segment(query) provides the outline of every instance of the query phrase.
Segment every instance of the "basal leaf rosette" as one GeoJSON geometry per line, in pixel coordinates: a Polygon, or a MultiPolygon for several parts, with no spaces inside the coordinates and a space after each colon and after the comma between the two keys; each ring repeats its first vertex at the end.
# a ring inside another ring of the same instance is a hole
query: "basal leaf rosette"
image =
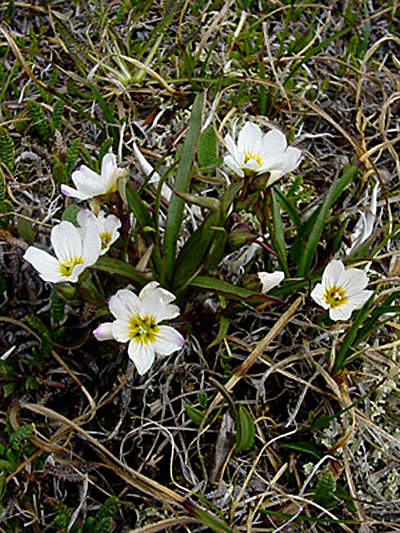
{"type": "Polygon", "coordinates": [[[143,375],[150,369],[154,362],[156,354],[167,356],[183,347],[184,339],[178,331],[170,326],[160,323],[176,318],[180,312],[179,307],[171,303],[175,300],[175,295],[160,287],[158,282],[152,281],[145,286],[138,295],[128,288],[120,290],[109,299],[109,308],[116,321],[101,324],[94,332],[95,337],[100,341],[113,340],[124,343],[128,343],[128,356],[134,363],[139,374],[143,375]]]}

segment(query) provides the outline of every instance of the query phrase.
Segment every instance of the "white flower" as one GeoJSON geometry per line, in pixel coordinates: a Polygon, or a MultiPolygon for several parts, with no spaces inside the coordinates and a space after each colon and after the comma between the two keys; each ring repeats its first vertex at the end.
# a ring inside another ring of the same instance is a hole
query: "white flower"
{"type": "Polygon", "coordinates": [[[90,199],[97,196],[117,191],[117,183],[119,178],[124,175],[125,171],[117,167],[115,154],[107,153],[102,159],[101,176],[85,165],[82,165],[79,170],[72,172],[72,180],[76,189],[66,185],[61,185],[61,191],[64,195],[73,197],[80,201],[90,199]]]}
{"type": "Polygon", "coordinates": [[[141,291],[138,296],[129,289],[122,289],[110,298],[109,307],[111,314],[115,317],[116,321],[101,324],[94,332],[95,337],[100,341],[113,339],[123,343],[128,342],[128,355],[135,364],[138,372],[141,376],[148,371],[154,362],[155,354],[169,355],[183,346],[184,340],[180,333],[170,326],[159,325],[161,321],[173,319],[179,315],[179,308],[170,302],[175,301],[175,296],[159,286],[158,282],[153,281],[147,284],[141,291]]]}
{"type": "Polygon", "coordinates": [[[51,243],[55,253],[56,257],[36,247],[30,246],[24,255],[24,259],[30,263],[37,270],[44,281],[56,283],[61,282],[76,282],[85,268],[94,264],[97,260],[100,254],[101,246],[101,241],[95,225],[87,226],[84,231],[74,226],[71,222],[64,221],[52,228],[51,235],[51,243]]]}
{"type": "Polygon", "coordinates": [[[350,268],[346,270],[343,264],[340,260],[333,260],[327,266],[323,274],[321,283],[317,284],[310,296],[320,305],[325,309],[329,309],[329,315],[332,320],[346,320],[350,318],[353,310],[360,309],[373,293],[371,290],[364,290],[368,283],[368,278],[366,274],[362,269],[350,268]]]}
{"type": "Polygon", "coordinates": [[[225,156],[224,161],[225,165],[239,176],[244,177],[246,172],[261,174],[267,172],[271,173],[268,185],[272,184],[286,173],[293,171],[299,165],[301,157],[301,151],[293,147],[287,147],[287,142],[284,134],[277,129],[273,129],[264,135],[258,125],[250,122],[247,122],[240,132],[238,138],[237,146],[229,133],[225,138],[225,141],[229,154],[225,156]]]}
{"type": "Polygon", "coordinates": [[[262,286],[261,292],[264,293],[268,292],[277,286],[281,283],[285,276],[283,272],[279,271],[276,271],[272,273],[262,272],[258,272],[258,278],[260,279],[262,286]]]}
{"type": "Polygon", "coordinates": [[[77,223],[84,229],[92,225],[96,228],[101,240],[101,250],[100,255],[104,255],[115,241],[119,238],[119,232],[118,230],[121,226],[121,221],[114,215],[105,215],[104,211],[100,211],[97,216],[93,212],[88,209],[82,209],[77,216],[77,223]]]}
{"type": "Polygon", "coordinates": [[[370,237],[373,231],[373,230],[377,216],[377,198],[380,188],[378,184],[374,187],[370,200],[368,193],[366,195],[363,201],[363,206],[364,210],[360,211],[360,217],[358,220],[350,237],[351,245],[350,247],[345,247],[345,251],[346,255],[349,255],[370,237]]]}

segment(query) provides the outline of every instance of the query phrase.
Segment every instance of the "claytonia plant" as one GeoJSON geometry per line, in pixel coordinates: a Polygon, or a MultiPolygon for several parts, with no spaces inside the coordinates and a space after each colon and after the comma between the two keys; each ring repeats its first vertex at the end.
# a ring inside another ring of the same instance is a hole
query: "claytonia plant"
{"type": "Polygon", "coordinates": [[[294,147],[287,147],[287,143],[285,135],[277,129],[273,129],[264,135],[259,126],[251,122],[247,122],[238,135],[237,145],[229,133],[225,138],[225,143],[230,153],[224,157],[224,162],[227,167],[241,177],[251,174],[262,174],[268,172],[271,174],[267,184],[270,185],[282,177],[283,175],[296,169],[300,162],[301,156],[301,151],[294,147]]]}
{"type": "Polygon", "coordinates": [[[111,214],[107,216],[104,211],[100,211],[97,216],[93,212],[88,209],[82,209],[77,216],[77,223],[84,229],[93,226],[97,229],[101,242],[101,248],[100,255],[104,255],[115,241],[119,238],[119,229],[121,226],[121,222],[117,216],[111,214]]]}
{"type": "Polygon", "coordinates": [[[37,270],[44,281],[56,283],[61,282],[77,282],[80,275],[86,268],[96,263],[101,251],[101,240],[97,229],[94,224],[89,224],[83,229],[76,228],[70,221],[64,221],[52,228],[51,235],[51,243],[55,253],[56,257],[40,249],[33,246],[28,247],[24,255],[24,259],[32,265],[37,270]]]}
{"type": "Polygon", "coordinates": [[[311,296],[317,303],[325,309],[329,309],[329,315],[332,320],[336,321],[349,319],[353,311],[361,308],[374,292],[370,290],[365,290],[369,280],[367,275],[363,270],[355,268],[346,269],[340,260],[333,260],[326,267],[321,280],[312,291],[311,296]]]}
{"type": "Polygon", "coordinates": [[[76,171],[72,172],[72,180],[76,188],[65,185],[61,185],[61,191],[64,195],[76,198],[79,201],[90,199],[94,197],[103,195],[117,191],[118,179],[125,175],[125,171],[117,166],[115,154],[109,153],[103,157],[100,175],[95,172],[85,165],[83,165],[76,171]]]}
{"type": "Polygon", "coordinates": [[[156,354],[169,355],[183,347],[184,340],[181,334],[172,327],[159,324],[165,320],[170,320],[178,316],[180,312],[179,308],[172,303],[176,297],[168,291],[160,287],[158,282],[154,281],[147,284],[138,295],[128,288],[120,290],[110,298],[109,303],[110,312],[114,316],[115,321],[101,324],[94,332],[95,337],[101,341],[114,339],[119,342],[128,343],[128,356],[134,362],[139,374],[143,375],[148,371],[154,362],[156,354]]]}

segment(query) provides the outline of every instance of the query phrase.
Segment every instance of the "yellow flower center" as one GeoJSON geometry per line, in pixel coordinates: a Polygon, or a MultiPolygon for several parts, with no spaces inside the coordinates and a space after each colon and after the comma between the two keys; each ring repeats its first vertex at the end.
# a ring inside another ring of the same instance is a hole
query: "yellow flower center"
{"type": "Polygon", "coordinates": [[[83,262],[83,258],[74,256],[74,257],[66,259],[63,263],[60,263],[59,268],[61,275],[67,277],[71,276],[74,268],[77,264],[82,264],[83,262]]]}
{"type": "Polygon", "coordinates": [[[246,164],[249,160],[255,160],[258,164],[260,168],[262,165],[262,161],[260,156],[251,152],[247,152],[246,151],[244,160],[246,164]]]}
{"type": "Polygon", "coordinates": [[[154,317],[148,316],[141,316],[138,314],[131,317],[129,321],[129,335],[131,339],[134,339],[137,344],[142,343],[146,344],[155,342],[157,335],[159,332],[159,327],[158,327],[154,317]]]}
{"type": "Polygon", "coordinates": [[[346,303],[348,299],[346,296],[345,290],[342,287],[334,286],[326,289],[323,297],[326,303],[333,309],[337,308],[346,303]]]}
{"type": "Polygon", "coordinates": [[[103,250],[108,247],[109,244],[112,238],[112,237],[111,233],[107,232],[105,232],[100,234],[101,242],[101,249],[103,250]]]}

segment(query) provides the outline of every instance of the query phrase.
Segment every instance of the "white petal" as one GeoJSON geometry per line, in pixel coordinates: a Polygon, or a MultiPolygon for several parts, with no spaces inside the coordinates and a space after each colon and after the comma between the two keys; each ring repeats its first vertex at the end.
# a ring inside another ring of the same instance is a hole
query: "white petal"
{"type": "Polygon", "coordinates": [[[101,341],[110,340],[114,339],[114,337],[112,329],[112,322],[108,322],[100,325],[93,331],[93,333],[97,340],[101,341]]]}
{"type": "Polygon", "coordinates": [[[343,272],[338,281],[338,282],[345,290],[348,296],[355,294],[363,290],[367,286],[369,281],[367,274],[363,270],[354,268],[349,268],[343,272]]]}
{"type": "Polygon", "coordinates": [[[230,134],[227,134],[224,139],[226,146],[231,155],[234,159],[236,158],[237,150],[236,144],[230,134]]]}
{"type": "Polygon", "coordinates": [[[161,355],[169,355],[174,352],[182,348],[185,342],[183,337],[178,331],[171,327],[167,326],[160,326],[159,329],[160,329],[156,339],[154,343],[154,348],[156,352],[161,355]]]}
{"type": "Polygon", "coordinates": [[[139,375],[143,375],[150,369],[154,362],[155,358],[155,354],[154,347],[152,343],[146,345],[143,343],[138,343],[137,344],[135,340],[131,340],[128,347],[128,354],[130,359],[134,362],[139,375]]]}
{"type": "Polygon", "coordinates": [[[261,146],[260,155],[264,161],[264,159],[271,160],[277,160],[281,159],[285,151],[287,144],[286,137],[279,129],[273,129],[263,136],[261,146]]]}
{"type": "Polygon", "coordinates": [[[272,273],[262,272],[258,272],[258,276],[261,281],[262,285],[261,293],[266,293],[281,283],[285,276],[283,272],[279,271],[276,271],[272,273]]]}
{"type": "Polygon", "coordinates": [[[83,192],[66,185],[61,185],[61,192],[66,196],[72,197],[78,199],[76,200],[82,201],[88,199],[92,197],[90,194],[84,193],[83,192]]]}
{"type": "Polygon", "coordinates": [[[174,318],[179,315],[180,312],[178,306],[168,303],[175,300],[175,296],[173,294],[159,286],[158,282],[153,281],[147,284],[140,292],[139,296],[142,306],[142,312],[146,315],[155,317],[157,323],[163,320],[166,320],[174,318]]]}
{"type": "Polygon", "coordinates": [[[300,163],[302,155],[302,151],[294,147],[289,147],[286,151],[284,155],[284,160],[281,169],[284,173],[289,173],[296,169],[300,163]]]}
{"type": "Polygon", "coordinates": [[[33,266],[37,270],[44,281],[55,283],[64,281],[64,277],[60,274],[60,264],[55,257],[44,251],[30,245],[26,251],[23,258],[33,266]]]}
{"type": "Polygon", "coordinates": [[[84,262],[85,266],[90,266],[96,263],[100,255],[101,249],[101,240],[95,222],[87,224],[83,229],[82,242],[82,255],[84,262]]]}
{"type": "Polygon", "coordinates": [[[349,297],[349,299],[355,310],[360,309],[372,295],[373,291],[369,290],[365,290],[349,297]]]}
{"type": "Polygon", "coordinates": [[[107,189],[102,180],[100,176],[89,168],[84,165],[82,165],[80,169],[72,173],[72,179],[78,191],[84,195],[89,198],[103,194],[107,193],[107,189]]]}
{"type": "Polygon", "coordinates": [[[111,333],[113,338],[119,342],[127,342],[130,340],[129,327],[129,321],[123,320],[117,320],[111,323],[111,333]]]}
{"type": "Polygon", "coordinates": [[[51,235],[51,241],[55,254],[61,263],[68,259],[74,258],[78,258],[82,256],[82,248],[79,230],[69,221],[64,221],[52,228],[51,235]]]}
{"type": "Polygon", "coordinates": [[[324,309],[328,309],[330,306],[325,300],[323,296],[324,296],[325,292],[325,287],[320,283],[318,283],[315,287],[311,293],[311,296],[317,304],[323,307],[324,309]]]}
{"type": "Polygon", "coordinates": [[[122,321],[129,323],[130,318],[132,314],[140,314],[141,310],[141,303],[139,299],[133,292],[128,289],[121,289],[114,295],[110,299],[109,303],[109,307],[110,311],[115,318],[122,321]]]}
{"type": "Polygon", "coordinates": [[[329,315],[331,319],[335,321],[342,320],[348,320],[350,317],[354,309],[354,306],[349,302],[345,303],[340,306],[335,308],[331,308],[329,311],[329,315]]]}
{"type": "Polygon", "coordinates": [[[260,169],[260,165],[257,160],[253,159],[250,159],[246,162],[245,162],[243,166],[247,169],[251,171],[257,171],[260,169]]]}
{"type": "Polygon", "coordinates": [[[79,225],[79,226],[83,227],[87,225],[96,221],[96,215],[89,209],[81,209],[78,214],[77,217],[77,221],[79,225]]]}
{"type": "Polygon", "coordinates": [[[261,130],[258,125],[250,122],[247,122],[240,132],[238,138],[238,151],[245,153],[250,152],[254,154],[258,154],[260,152],[262,139],[262,134],[261,130]]]}
{"type": "Polygon", "coordinates": [[[339,260],[332,260],[327,266],[324,271],[322,278],[322,285],[326,288],[330,288],[336,286],[340,286],[339,281],[341,277],[345,270],[343,263],[339,260]]]}
{"type": "Polygon", "coordinates": [[[242,169],[236,160],[229,154],[224,157],[224,164],[233,172],[238,176],[240,177],[244,177],[244,173],[242,169]]]}
{"type": "Polygon", "coordinates": [[[116,157],[113,153],[109,152],[103,157],[102,161],[101,170],[101,174],[102,178],[108,178],[110,174],[113,174],[117,168],[116,157]]]}

